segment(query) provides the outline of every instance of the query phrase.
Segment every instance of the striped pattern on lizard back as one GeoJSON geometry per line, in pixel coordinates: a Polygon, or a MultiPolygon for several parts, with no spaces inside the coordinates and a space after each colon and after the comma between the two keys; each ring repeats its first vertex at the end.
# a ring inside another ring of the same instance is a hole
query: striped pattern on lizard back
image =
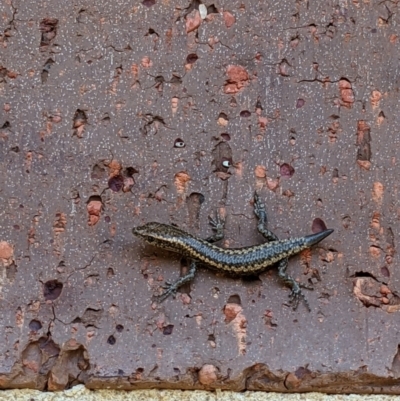
{"type": "Polygon", "coordinates": [[[135,229],[135,234],[141,237],[149,243],[161,248],[176,252],[205,264],[209,268],[222,271],[236,276],[259,274],[268,267],[283,259],[295,254],[309,247],[305,237],[288,239],[286,240],[272,241],[267,243],[240,248],[230,249],[221,248],[194,236],[176,227],[169,225],[155,222],[151,222],[139,227],[135,229]]]}
{"type": "Polygon", "coordinates": [[[175,295],[181,286],[192,281],[195,276],[197,268],[196,264],[200,262],[209,268],[221,271],[231,276],[258,275],[270,266],[276,264],[278,275],[283,282],[291,288],[289,300],[295,310],[302,298],[307,308],[311,309],[300,287],[312,289],[310,286],[298,283],[287,273],[288,257],[300,252],[305,249],[317,244],[332,233],[333,229],[326,229],[317,233],[294,239],[280,240],[274,233],[267,229],[267,216],[264,204],[257,193],[254,193],[254,212],[258,219],[257,229],[268,242],[261,245],[250,246],[237,249],[228,249],[220,248],[212,244],[224,238],[223,232],[225,220],[217,214],[215,219],[209,218],[214,234],[204,240],[193,236],[174,226],[153,222],[132,229],[133,234],[144,240],[152,245],[179,253],[191,259],[190,265],[186,273],[173,282],[166,281],[163,287],[165,291],[154,299],[161,302],[171,295],[175,295]]]}

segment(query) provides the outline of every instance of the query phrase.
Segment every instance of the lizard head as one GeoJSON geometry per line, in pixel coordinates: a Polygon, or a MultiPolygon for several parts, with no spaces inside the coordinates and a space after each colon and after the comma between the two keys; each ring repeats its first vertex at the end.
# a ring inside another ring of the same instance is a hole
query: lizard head
{"type": "Polygon", "coordinates": [[[157,238],[157,233],[160,232],[161,227],[165,225],[155,222],[151,222],[141,226],[135,227],[132,229],[132,233],[136,236],[150,243],[154,242],[157,238]]]}
{"type": "Polygon", "coordinates": [[[176,238],[180,235],[185,234],[180,230],[173,226],[160,223],[156,222],[150,222],[140,226],[136,227],[132,229],[132,233],[136,236],[144,240],[148,243],[152,245],[166,249],[176,251],[175,246],[176,238]]]}

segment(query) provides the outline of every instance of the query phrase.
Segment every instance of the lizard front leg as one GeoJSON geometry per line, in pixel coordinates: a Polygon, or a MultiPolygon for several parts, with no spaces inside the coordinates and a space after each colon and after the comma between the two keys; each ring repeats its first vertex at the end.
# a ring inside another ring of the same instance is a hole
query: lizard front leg
{"type": "MultiPolygon", "coordinates": [[[[181,277],[173,283],[166,281],[163,287],[166,290],[160,295],[153,298],[158,302],[162,302],[171,295],[175,296],[178,289],[183,285],[193,280],[197,269],[196,261],[192,260],[188,271],[185,275],[181,277]]],[[[217,213],[215,219],[209,216],[209,222],[215,234],[205,239],[206,241],[211,243],[216,242],[220,240],[224,237],[224,226],[225,222],[223,218],[217,213]]]]}
{"type": "Polygon", "coordinates": [[[194,277],[197,269],[196,262],[192,261],[190,265],[189,270],[185,275],[179,278],[179,279],[172,283],[168,281],[166,281],[164,286],[163,287],[165,290],[162,294],[158,296],[153,296],[156,301],[161,303],[163,301],[169,296],[171,295],[175,296],[178,289],[183,285],[191,281],[194,277]]]}

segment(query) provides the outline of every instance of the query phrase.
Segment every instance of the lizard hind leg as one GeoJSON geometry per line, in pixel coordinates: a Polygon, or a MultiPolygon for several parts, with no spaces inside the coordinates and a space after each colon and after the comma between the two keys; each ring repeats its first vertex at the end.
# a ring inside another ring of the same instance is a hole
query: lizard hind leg
{"type": "Polygon", "coordinates": [[[254,194],[254,212],[255,214],[258,218],[258,223],[257,227],[258,231],[262,234],[267,241],[278,241],[278,238],[274,233],[267,229],[267,215],[265,205],[262,201],[256,191],[254,194]]]}
{"type": "MultiPolygon", "coordinates": [[[[295,311],[297,309],[300,299],[304,299],[303,300],[308,310],[311,311],[309,304],[307,300],[302,292],[301,287],[303,287],[312,290],[313,288],[308,286],[297,283],[287,272],[288,258],[283,258],[278,264],[278,274],[281,280],[287,285],[291,288],[291,293],[289,297],[289,301],[295,311]]],[[[254,212],[259,219],[257,228],[260,233],[269,241],[279,241],[278,237],[272,232],[266,228],[267,222],[267,216],[265,206],[258,195],[255,191],[254,198],[254,212]]]]}
{"type": "Polygon", "coordinates": [[[312,311],[309,304],[301,289],[301,287],[311,290],[314,288],[308,286],[297,283],[287,272],[288,258],[285,258],[278,263],[278,276],[282,279],[284,283],[291,287],[291,293],[289,297],[289,302],[292,306],[295,311],[299,304],[301,298],[305,304],[308,311],[312,311]]]}

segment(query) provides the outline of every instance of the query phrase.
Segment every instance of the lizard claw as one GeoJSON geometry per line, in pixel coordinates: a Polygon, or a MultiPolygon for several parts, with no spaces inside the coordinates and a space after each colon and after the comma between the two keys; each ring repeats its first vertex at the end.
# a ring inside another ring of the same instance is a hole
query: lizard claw
{"type": "Polygon", "coordinates": [[[153,296],[153,298],[156,302],[160,303],[162,302],[171,295],[174,297],[176,296],[177,290],[178,289],[175,284],[166,281],[162,287],[162,288],[166,290],[161,294],[156,296],[153,296]]]}
{"type": "Polygon", "coordinates": [[[214,219],[212,216],[208,216],[209,220],[209,224],[210,224],[213,230],[213,231],[217,231],[224,227],[225,221],[218,213],[216,213],[216,217],[214,219]]]}
{"type": "Polygon", "coordinates": [[[302,288],[304,288],[308,290],[314,290],[314,287],[312,285],[302,284],[301,283],[298,285],[302,288]]]}
{"type": "Polygon", "coordinates": [[[210,225],[215,234],[205,239],[205,241],[210,242],[216,242],[220,240],[224,237],[224,229],[225,221],[218,212],[217,214],[216,212],[216,216],[214,219],[212,216],[208,216],[210,225]]]}
{"type": "Polygon", "coordinates": [[[311,309],[307,300],[301,290],[300,287],[294,287],[291,292],[289,296],[289,304],[292,306],[293,310],[296,310],[299,304],[300,299],[302,299],[305,304],[305,305],[309,312],[311,312],[311,309]]]}

